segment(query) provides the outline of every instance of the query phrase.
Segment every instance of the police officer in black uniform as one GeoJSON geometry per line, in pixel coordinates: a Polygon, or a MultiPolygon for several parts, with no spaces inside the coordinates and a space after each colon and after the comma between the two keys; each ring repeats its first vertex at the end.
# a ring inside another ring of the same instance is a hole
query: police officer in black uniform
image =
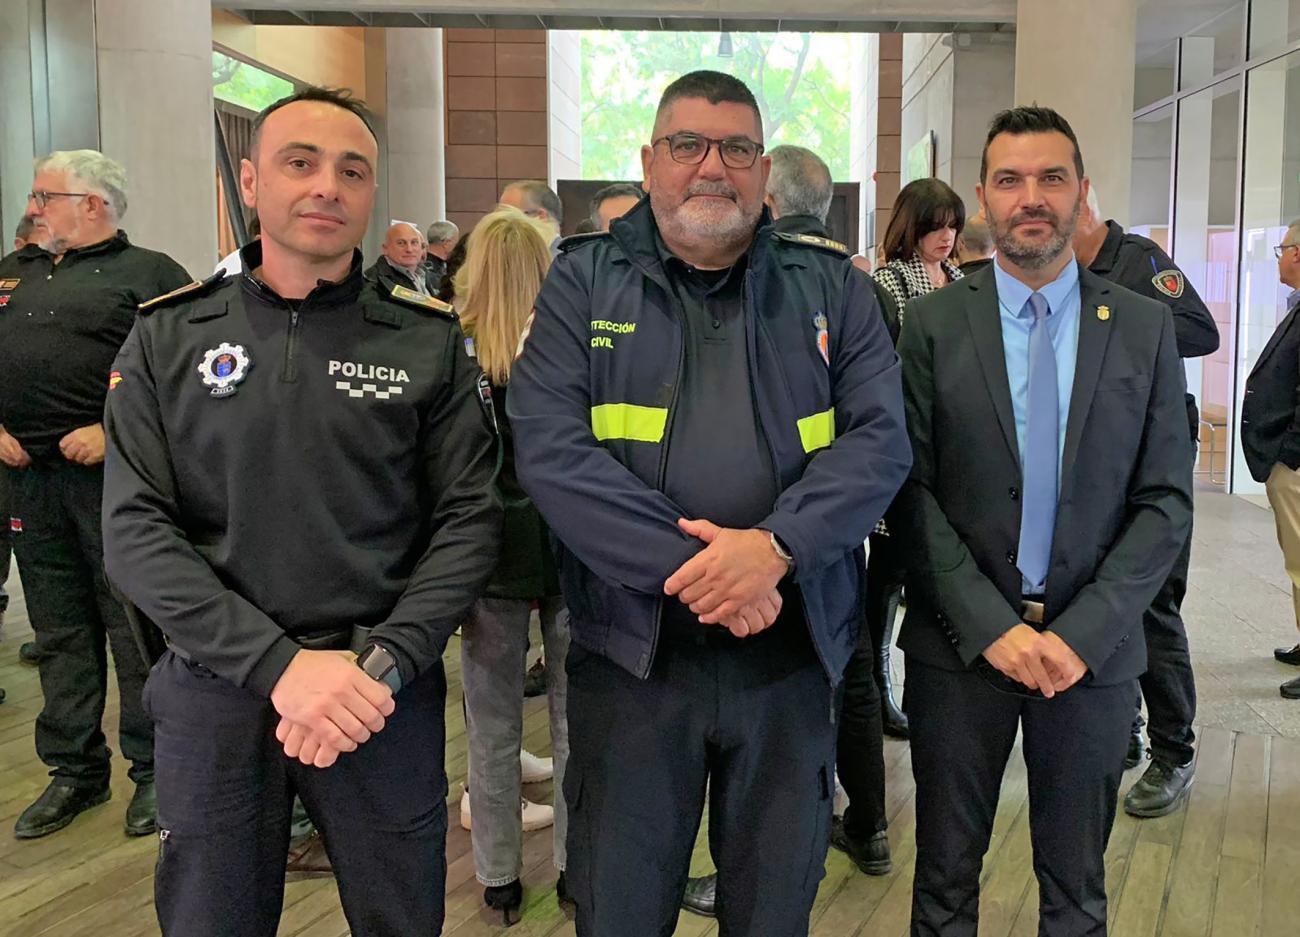
{"type": "Polygon", "coordinates": [[[27,210],[34,224],[31,243],[0,261],[0,459],[6,466],[12,501],[6,516],[24,583],[25,600],[36,638],[44,705],[35,727],[36,752],[51,769],[52,783],[19,817],[13,830],[19,839],[39,838],[66,827],[80,812],[109,800],[110,753],[101,726],[107,691],[107,645],[113,652],[120,698],[119,741],[136,788],[124,822],[128,835],[149,835],[155,829],[153,731],[140,703],[147,669],[132,638],[122,605],[111,594],[103,575],[100,505],[103,481],[104,436],[101,420],[111,364],[133,323],[137,305],[189,282],[188,274],[167,255],[132,245],[118,224],[127,207],[125,173],[120,165],[94,150],[54,152],[38,162],[27,210]]]}
{"type": "MultiPolygon", "coordinates": [[[[1196,692],[1185,626],[1179,610],[1186,592],[1191,544],[1190,534],[1168,578],[1143,618],[1148,652],[1148,670],[1140,679],[1141,692],[1147,701],[1152,762],[1142,778],[1132,787],[1124,799],[1124,811],[1136,817],[1158,817],[1173,811],[1189,789],[1194,769],[1193,724],[1196,707],[1196,692]]],[[[1185,359],[1212,354],[1219,346],[1218,330],[1211,313],[1177,265],[1153,240],[1127,232],[1113,220],[1103,221],[1093,188],[1086,208],[1081,211],[1074,244],[1077,258],[1093,272],[1132,291],[1164,302],[1172,310],[1179,356],[1185,359]]],[[[1136,715],[1126,766],[1137,766],[1143,754],[1141,735],[1142,717],[1136,715]]],[[[1198,415],[1194,397],[1189,392],[1186,397],[1190,436],[1195,441],[1198,435],[1198,415]]]]}
{"type": "Polygon", "coordinates": [[[362,105],[339,92],[308,88],[268,107],[255,120],[251,155],[241,166],[241,195],[262,219],[262,239],[243,250],[244,275],[214,278],[145,307],[115,366],[107,407],[108,455],[104,510],[108,575],[169,643],[146,686],[146,704],[156,723],[160,842],[155,898],[163,934],[273,937],[280,916],[292,796],[298,792],[324,838],[352,933],[377,937],[439,934],[443,919],[447,782],[443,768],[445,680],[440,659],[447,640],[493,570],[502,516],[492,485],[498,451],[479,377],[449,306],[404,289],[364,281],[358,244],[372,209],[378,146],[362,105]]]}

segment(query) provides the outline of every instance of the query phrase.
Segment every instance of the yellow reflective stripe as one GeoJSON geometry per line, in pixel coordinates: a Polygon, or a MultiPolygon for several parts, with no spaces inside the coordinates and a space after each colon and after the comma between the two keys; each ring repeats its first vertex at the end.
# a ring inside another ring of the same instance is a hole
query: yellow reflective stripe
{"type": "Polygon", "coordinates": [[[597,440],[616,439],[656,443],[662,442],[668,414],[667,408],[650,407],[628,404],[604,404],[591,407],[591,427],[597,440]]]}
{"type": "Polygon", "coordinates": [[[826,410],[798,420],[797,424],[800,437],[805,452],[812,452],[830,445],[835,437],[834,408],[826,410]]]}

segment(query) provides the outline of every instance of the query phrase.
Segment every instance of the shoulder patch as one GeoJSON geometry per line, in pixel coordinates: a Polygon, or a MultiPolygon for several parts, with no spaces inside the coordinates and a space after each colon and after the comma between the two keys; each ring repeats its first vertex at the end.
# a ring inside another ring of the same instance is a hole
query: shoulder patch
{"type": "Polygon", "coordinates": [[[158,309],[176,305],[183,301],[189,301],[207,295],[216,286],[226,279],[226,271],[220,271],[202,282],[198,280],[155,298],[139,305],[137,310],[138,314],[149,314],[158,309]]]}
{"type": "Polygon", "coordinates": [[[1152,279],[1154,286],[1162,293],[1172,298],[1178,299],[1183,293],[1185,286],[1183,273],[1175,268],[1158,272],[1152,279]]]}
{"type": "Polygon", "coordinates": [[[816,247],[843,255],[847,257],[852,253],[844,243],[808,234],[799,234],[784,232],[772,232],[775,238],[782,241],[816,247]]]}
{"type": "Polygon", "coordinates": [[[457,318],[454,307],[450,304],[431,296],[427,297],[409,288],[400,285],[392,286],[389,297],[405,305],[414,307],[422,310],[431,311],[452,319],[457,318]]]}
{"type": "Polygon", "coordinates": [[[606,231],[600,231],[581,234],[576,234],[565,237],[559,243],[557,247],[560,252],[567,252],[578,247],[595,242],[600,239],[609,237],[611,235],[606,231]]]}

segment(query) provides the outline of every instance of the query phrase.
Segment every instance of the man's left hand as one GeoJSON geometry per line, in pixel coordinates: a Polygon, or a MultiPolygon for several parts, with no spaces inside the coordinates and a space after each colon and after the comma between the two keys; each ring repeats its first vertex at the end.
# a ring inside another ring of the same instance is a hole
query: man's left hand
{"type": "Polygon", "coordinates": [[[71,462],[86,466],[96,465],[104,461],[106,448],[104,431],[101,423],[96,423],[89,426],[79,428],[67,434],[60,440],[59,447],[64,458],[71,462]]]}
{"type": "Polygon", "coordinates": [[[665,592],[690,607],[703,624],[716,624],[733,617],[742,609],[754,605],[770,593],[788,570],[788,564],[774,551],[768,531],[757,529],[740,530],[720,527],[710,521],[681,519],[677,522],[682,530],[707,544],[705,549],[682,565],[665,583],[665,592]]]}
{"type": "Polygon", "coordinates": [[[1072,648],[1057,634],[1049,630],[1041,633],[1039,637],[1039,652],[1056,692],[1063,692],[1078,682],[1087,672],[1087,666],[1072,648]]]}

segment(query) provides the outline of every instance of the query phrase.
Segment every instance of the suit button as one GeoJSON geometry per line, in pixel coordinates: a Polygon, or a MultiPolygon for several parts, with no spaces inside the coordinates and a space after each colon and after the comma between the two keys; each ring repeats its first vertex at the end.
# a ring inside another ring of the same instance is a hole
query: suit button
{"type": "Polygon", "coordinates": [[[1015,565],[1017,558],[1015,551],[1008,551],[1006,555],[1006,559],[1009,564],[1015,565]]]}
{"type": "Polygon", "coordinates": [[[1008,493],[1011,500],[1015,501],[1019,499],[1019,490],[1013,486],[1009,488],[1008,493]]]}

